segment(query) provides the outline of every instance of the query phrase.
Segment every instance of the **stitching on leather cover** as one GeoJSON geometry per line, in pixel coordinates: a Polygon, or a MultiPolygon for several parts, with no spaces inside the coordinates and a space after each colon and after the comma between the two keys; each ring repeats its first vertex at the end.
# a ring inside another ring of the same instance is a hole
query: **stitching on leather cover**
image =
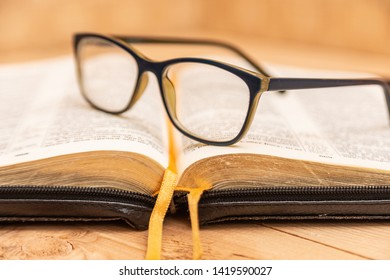
{"type": "Polygon", "coordinates": [[[122,208],[125,207],[129,208],[129,212],[130,211],[135,212],[151,212],[151,209],[149,210],[142,206],[138,206],[133,205],[129,206],[125,204],[124,203],[122,207],[121,206],[117,206],[106,203],[97,202],[87,203],[83,202],[83,203],[74,202],[74,201],[69,202],[51,201],[35,201],[37,202],[31,201],[1,201],[0,199],[0,205],[5,204],[18,204],[36,205],[51,204],[55,203],[55,205],[70,205],[79,206],[94,207],[95,208],[100,206],[100,207],[104,206],[107,209],[118,210],[122,208]],[[131,208],[129,207],[137,208],[135,207],[139,207],[141,208],[134,209],[130,209],[131,208]]]}
{"type": "Polygon", "coordinates": [[[363,206],[374,205],[376,206],[390,204],[390,200],[378,200],[376,201],[367,201],[366,203],[358,202],[360,203],[341,201],[336,203],[334,202],[328,202],[324,201],[320,202],[316,201],[317,202],[308,202],[310,203],[300,201],[295,203],[289,202],[285,203],[273,202],[275,203],[270,202],[262,203],[240,204],[236,204],[232,203],[228,204],[210,204],[204,205],[200,204],[199,207],[204,209],[211,208],[230,208],[235,207],[233,208],[240,207],[240,208],[247,207],[253,207],[268,206],[266,207],[275,206],[286,206],[290,205],[299,206],[325,206],[323,205],[330,206],[337,206],[341,205],[356,206],[363,206]]]}

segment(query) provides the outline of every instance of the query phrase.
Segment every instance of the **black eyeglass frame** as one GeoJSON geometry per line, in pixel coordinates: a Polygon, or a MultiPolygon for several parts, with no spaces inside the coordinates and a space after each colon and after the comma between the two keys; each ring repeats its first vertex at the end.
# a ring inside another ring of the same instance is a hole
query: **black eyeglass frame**
{"type": "Polygon", "coordinates": [[[261,96],[264,92],[271,91],[279,91],[322,88],[367,85],[377,85],[382,87],[385,97],[388,112],[390,117],[390,89],[386,80],[378,79],[327,79],[305,78],[275,78],[268,75],[266,71],[239,49],[229,44],[218,41],[189,39],[146,37],[116,36],[112,36],[93,33],[76,33],[73,38],[74,53],[76,60],[76,65],[77,75],[81,93],[90,105],[99,110],[113,114],[120,114],[130,109],[142,93],[139,91],[144,74],[151,71],[157,78],[162,100],[168,116],[174,127],[187,137],[202,143],[209,145],[226,146],[235,144],[243,138],[248,131],[254,117],[261,96]],[[168,67],[175,64],[188,62],[197,63],[201,63],[217,67],[233,74],[242,79],[249,89],[249,103],[247,113],[242,127],[238,134],[232,139],[227,141],[212,141],[199,137],[185,128],[177,118],[173,99],[174,89],[168,86],[170,82],[166,74],[168,67]],[[91,101],[85,93],[83,83],[80,59],[80,49],[82,41],[88,38],[95,38],[107,41],[125,51],[134,58],[138,66],[138,75],[133,94],[127,105],[122,110],[114,111],[109,111],[99,107],[91,101]],[[163,61],[155,61],[145,56],[131,45],[137,43],[152,43],[206,45],[210,45],[222,47],[230,50],[245,59],[245,60],[259,72],[255,72],[215,60],[189,57],[171,59],[163,61]]]}

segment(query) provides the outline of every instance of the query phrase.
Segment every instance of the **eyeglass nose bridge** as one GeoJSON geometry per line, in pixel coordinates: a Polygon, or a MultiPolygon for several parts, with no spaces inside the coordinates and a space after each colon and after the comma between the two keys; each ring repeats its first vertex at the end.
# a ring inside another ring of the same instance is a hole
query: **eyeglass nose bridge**
{"type": "Polygon", "coordinates": [[[148,74],[147,72],[143,72],[140,76],[137,83],[136,87],[135,87],[133,96],[127,108],[128,109],[132,107],[140,98],[144,92],[147,86],[149,81],[148,74]]]}
{"type": "MultiPolygon", "coordinates": [[[[168,77],[169,76],[164,75],[162,78],[162,93],[163,95],[168,108],[167,108],[172,115],[176,118],[176,92],[173,83],[168,77]]],[[[130,108],[140,99],[144,92],[149,82],[149,76],[148,76],[150,71],[144,71],[140,76],[137,84],[135,88],[133,96],[130,103],[128,107],[128,109],[130,108]]]]}
{"type": "Polygon", "coordinates": [[[177,119],[176,108],[176,94],[174,86],[172,82],[168,77],[169,76],[164,75],[162,78],[163,92],[164,97],[165,95],[165,101],[167,104],[167,108],[171,115],[176,119],[177,119]]]}
{"type": "Polygon", "coordinates": [[[134,90],[133,96],[129,104],[126,109],[127,110],[129,109],[140,99],[144,92],[149,82],[149,73],[154,74],[157,78],[158,79],[160,75],[161,70],[161,66],[157,63],[140,54],[137,54],[136,58],[138,63],[139,70],[140,70],[138,79],[137,84],[134,90]]]}

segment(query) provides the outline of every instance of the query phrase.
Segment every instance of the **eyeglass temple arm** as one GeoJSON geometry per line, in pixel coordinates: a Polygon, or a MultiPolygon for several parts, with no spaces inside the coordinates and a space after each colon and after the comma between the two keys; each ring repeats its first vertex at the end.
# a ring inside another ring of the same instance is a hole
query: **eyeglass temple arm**
{"type": "Polygon", "coordinates": [[[283,91],[290,90],[311,89],[320,88],[339,87],[348,86],[371,85],[378,85],[382,87],[385,97],[389,118],[390,120],[390,89],[389,85],[390,81],[388,81],[377,79],[316,79],[294,78],[270,78],[269,82],[268,91],[283,91]]]}
{"type": "Polygon", "coordinates": [[[227,43],[221,41],[194,39],[169,38],[150,37],[116,36],[115,37],[127,43],[147,43],[176,44],[209,45],[222,47],[231,51],[235,53],[243,58],[253,67],[258,71],[266,76],[271,76],[265,70],[246,54],[242,51],[236,47],[227,43]]]}

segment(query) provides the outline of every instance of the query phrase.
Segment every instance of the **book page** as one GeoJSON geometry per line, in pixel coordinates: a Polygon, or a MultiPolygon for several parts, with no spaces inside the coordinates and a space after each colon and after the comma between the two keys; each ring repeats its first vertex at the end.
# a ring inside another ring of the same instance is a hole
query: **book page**
{"type": "Polygon", "coordinates": [[[79,91],[76,81],[75,66],[72,57],[66,57],[46,61],[0,66],[0,165],[6,165],[33,160],[72,153],[102,150],[112,150],[138,153],[152,158],[164,167],[168,165],[167,144],[167,136],[164,112],[156,80],[151,79],[144,93],[131,110],[120,115],[115,115],[104,113],[93,108],[84,100],[79,91]]]}
{"type": "MultiPolygon", "coordinates": [[[[227,147],[221,147],[205,145],[176,133],[177,142],[182,144],[179,154],[179,168],[182,172],[191,164],[201,159],[224,154],[248,153],[269,155],[340,165],[374,168],[390,170],[390,128],[389,117],[383,92],[379,86],[355,86],[351,87],[328,88],[309,90],[289,91],[284,94],[276,92],[265,92],[260,100],[255,117],[247,135],[237,144],[227,147]]],[[[308,70],[278,66],[269,66],[269,71],[278,77],[323,78],[353,78],[367,76],[362,74],[308,70]]],[[[220,126],[221,133],[228,133],[231,126],[230,120],[220,126]]],[[[203,127],[207,132],[207,125],[214,120],[205,118],[199,122],[199,127],[203,127]]],[[[228,79],[224,86],[212,90],[223,91],[230,87],[228,79]]],[[[214,79],[206,74],[202,79],[214,79]]],[[[232,103],[227,94],[226,101],[232,103]]],[[[214,114],[219,114],[217,107],[214,114]]],[[[197,100],[202,103],[206,100],[197,100]]],[[[188,80],[185,82],[197,82],[188,80]]]]}

